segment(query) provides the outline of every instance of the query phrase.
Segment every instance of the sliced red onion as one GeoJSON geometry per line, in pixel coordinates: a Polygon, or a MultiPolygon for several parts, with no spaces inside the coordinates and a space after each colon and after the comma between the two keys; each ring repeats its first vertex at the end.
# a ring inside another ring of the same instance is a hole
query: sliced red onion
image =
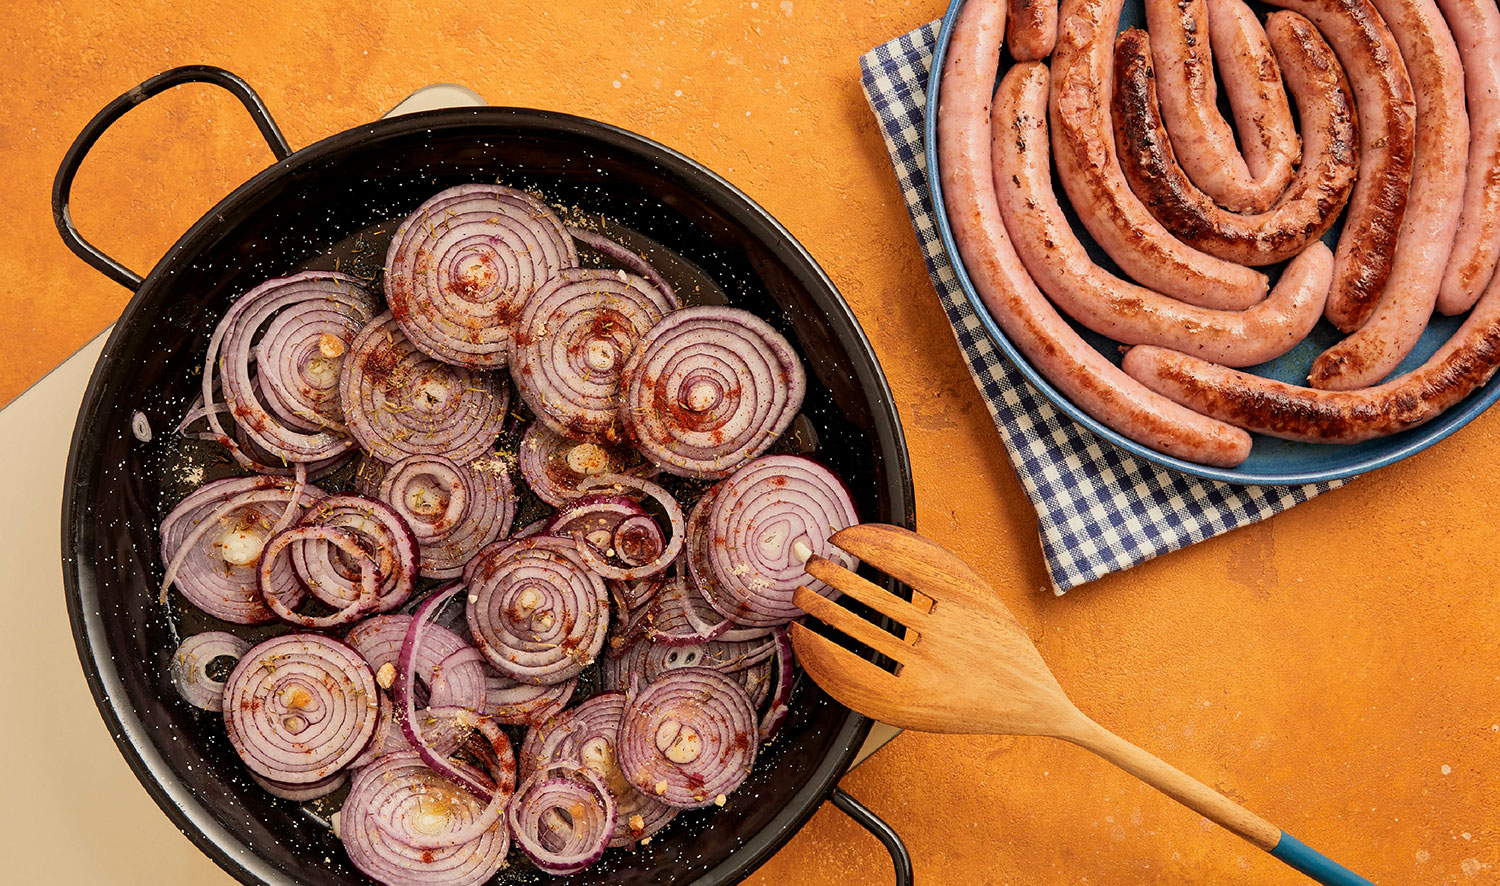
{"type": "Polygon", "coordinates": [[[528,300],[517,324],[511,363],[516,390],[540,421],[559,434],[572,439],[618,442],[624,439],[619,419],[622,368],[644,334],[674,307],[671,300],[647,280],[624,272],[572,267],[559,272],[528,300]]]}
{"type": "Polygon", "coordinates": [[[523,781],[543,766],[564,761],[576,761],[594,772],[610,791],[618,807],[618,814],[609,846],[625,846],[655,834],[675,816],[677,809],[659,802],[635,790],[625,778],[618,765],[616,747],[618,727],[626,707],[625,695],[620,692],[606,692],[595,696],[546,723],[529,730],[519,754],[520,777],[523,781]]]}
{"type": "MultiPolygon", "coordinates": [[[[302,525],[331,527],[349,531],[360,548],[377,566],[378,611],[389,612],[401,606],[411,595],[420,562],[419,551],[414,533],[399,513],[381,501],[350,495],[337,495],[324,498],[302,518],[302,525]]],[[[360,568],[336,546],[316,540],[307,540],[293,546],[291,559],[296,572],[315,597],[331,607],[344,608],[359,595],[360,568]]]]}
{"type": "MultiPolygon", "coordinates": [[[[708,520],[718,492],[722,487],[722,483],[712,487],[702,495],[689,514],[686,523],[685,559],[689,568],[687,575],[691,591],[722,617],[723,604],[715,602],[711,589],[713,585],[712,580],[706,584],[699,582],[698,576],[712,576],[708,555],[714,538],[708,533],[708,520]]],[[[731,621],[729,628],[719,635],[718,639],[729,641],[745,641],[761,639],[769,636],[771,628],[740,625],[731,621]]]]}
{"type": "Polygon", "coordinates": [[[540,534],[544,534],[550,521],[550,518],[544,517],[533,522],[512,533],[511,539],[520,539],[540,534]]]}
{"type": "MultiPolygon", "coordinates": [[[[175,585],[190,603],[216,618],[238,624],[260,624],[276,620],[261,598],[257,567],[266,543],[294,500],[294,518],[324,495],[318,488],[304,485],[301,498],[294,498],[295,484],[276,477],[236,477],[206,483],[182,500],[164,520],[161,527],[161,555],[167,571],[161,589],[163,603],[169,586],[175,585]]],[[[281,561],[269,575],[274,594],[291,606],[297,606],[306,593],[290,564],[281,561]]]]}
{"type": "Polygon", "coordinates": [[[324,780],[357,757],[369,741],[377,725],[379,703],[374,676],[357,652],[339,641],[317,634],[289,633],[266,640],[245,653],[227,681],[224,692],[225,726],[234,748],[250,770],[264,778],[289,785],[306,785],[324,780]]]}
{"type": "Polygon", "coordinates": [[[577,266],[577,251],[554,212],[530,194],[503,186],[477,183],[457,186],[440,192],[420,206],[397,230],[386,256],[385,290],[393,314],[415,346],[440,361],[478,368],[505,366],[515,321],[538,288],[562,270],[577,266]]]}
{"type": "Polygon", "coordinates": [[[646,457],[670,473],[688,477],[721,478],[764,451],[785,431],[800,408],[806,391],[805,371],[788,341],[765,322],[744,310],[718,306],[688,307],[667,315],[646,334],[624,368],[620,415],[626,429],[646,457]]]}
{"type": "Polygon", "coordinates": [[[501,432],[509,401],[508,390],[500,376],[437,362],[417,349],[387,311],[362,329],[351,344],[340,376],[340,394],[349,432],[372,456],[390,464],[412,454],[442,455],[458,463],[468,463],[488,451],[501,432]]]}
{"type": "Polygon", "coordinates": [[[491,668],[486,668],[487,673],[485,713],[497,722],[505,724],[534,726],[543,723],[562,712],[577,689],[578,681],[576,677],[552,684],[540,686],[516,681],[491,668]]]}
{"type": "MultiPolygon", "coordinates": [[[[410,747],[395,720],[393,701],[387,691],[377,690],[378,704],[376,727],[370,739],[359,755],[348,764],[348,769],[357,769],[373,762],[379,757],[392,752],[406,750],[410,747]]],[[[377,673],[377,685],[380,680],[377,673]]]]}
{"type": "Polygon", "coordinates": [[[670,283],[641,255],[619,243],[599,233],[576,227],[568,226],[567,231],[574,239],[588,247],[593,249],[632,273],[649,281],[665,298],[672,309],[680,308],[680,303],[670,283]]]}
{"type": "Polygon", "coordinates": [[[632,447],[588,441],[581,442],[570,440],[552,431],[543,422],[533,422],[527,429],[519,446],[518,463],[522,475],[534,493],[545,502],[556,507],[561,507],[587,494],[578,485],[586,477],[603,473],[625,473],[650,477],[659,470],[653,465],[644,461],[632,447]]]}
{"type": "Polygon", "coordinates": [[[262,599],[278,618],[288,623],[310,629],[324,629],[345,626],[376,610],[379,605],[378,565],[366,552],[353,531],[344,528],[313,525],[302,525],[277,533],[265,546],[258,569],[262,599]],[[275,576],[279,555],[288,548],[307,540],[327,543],[343,553],[359,570],[359,592],[331,614],[319,616],[297,613],[293,605],[276,595],[275,576]]]}
{"type": "Polygon", "coordinates": [[[591,494],[568,503],[549,519],[545,529],[546,533],[563,537],[582,538],[585,543],[597,552],[607,552],[613,557],[613,544],[617,528],[626,520],[633,517],[649,517],[643,507],[635,500],[624,496],[591,494]]]}
{"type": "Polygon", "coordinates": [[[229,658],[238,661],[251,646],[249,642],[227,632],[211,631],[191,636],[182,641],[172,659],[171,670],[172,680],[182,698],[194,707],[213,712],[222,711],[224,681],[213,678],[208,672],[209,666],[220,659],[229,658]]]}
{"type": "Polygon", "coordinates": [[[540,535],[494,544],[480,553],[464,572],[469,591],[467,618],[475,642],[496,669],[516,681],[540,685],[560,682],[576,676],[596,658],[608,630],[608,596],[601,578],[589,571],[573,541],[540,535]]]}
{"type": "Polygon", "coordinates": [[[463,566],[482,548],[508,532],[514,519],[515,499],[508,472],[498,458],[482,458],[462,466],[442,456],[414,455],[398,461],[386,471],[378,489],[378,497],[396,511],[411,528],[420,549],[421,576],[446,580],[460,576],[463,566]]]}
{"type": "Polygon", "coordinates": [[[592,770],[574,761],[560,761],[541,768],[521,784],[508,814],[509,826],[516,843],[543,872],[562,877],[580,871],[601,858],[612,838],[619,810],[609,789],[592,770]]]}
{"type": "MultiPolygon", "coordinates": [[[[500,819],[469,841],[444,847],[424,848],[412,844],[420,838],[431,838],[467,829],[486,814],[487,805],[425,765],[414,751],[389,754],[356,772],[340,814],[338,831],[352,863],[362,872],[386,886],[477,886],[493,877],[505,861],[509,843],[505,824],[500,819]]],[[[467,764],[455,763],[470,778],[481,781],[483,774],[467,764]]]]}
{"type": "Polygon", "coordinates": [[[853,570],[857,560],[828,541],[829,536],[859,521],[845,485],[826,467],[802,456],[778,455],[756,459],[717,487],[702,527],[690,543],[689,565],[705,599],[726,617],[742,625],[764,627],[782,625],[804,613],[792,603],[792,594],[799,585],[828,596],[834,590],[806,573],[804,564],[814,554],[853,570]]]}
{"type": "Polygon", "coordinates": [[[643,478],[620,474],[601,474],[587,479],[580,485],[586,489],[611,488],[618,490],[632,489],[656,501],[668,518],[671,530],[670,540],[663,545],[656,544],[660,531],[658,526],[655,535],[644,529],[640,521],[623,521],[613,529],[610,548],[603,557],[578,529],[570,529],[573,539],[579,542],[579,555],[594,572],[606,578],[618,581],[634,581],[663,572],[674,562],[685,544],[685,520],[680,507],[675,500],[663,487],[643,478]],[[629,538],[631,531],[637,533],[635,542],[629,538]],[[656,555],[647,559],[654,549],[656,555]]]}
{"type": "Polygon", "coordinates": [[[785,722],[790,712],[790,698],[794,681],[794,660],[793,651],[786,627],[780,627],[774,631],[776,668],[774,672],[776,683],[774,692],[760,722],[760,741],[762,746],[772,740],[785,722]]]}
{"type": "MultiPolygon", "coordinates": [[[[314,462],[335,457],[351,449],[354,444],[339,428],[335,387],[349,338],[375,314],[375,301],[354,278],[334,272],[309,271],[264,282],[235,300],[218,325],[210,342],[202,378],[203,402],[212,404],[216,377],[230,415],[249,438],[264,451],[286,462],[314,462]],[[279,411],[296,413],[303,428],[292,427],[269,411],[256,387],[273,392],[279,411]],[[324,429],[311,432],[304,429],[309,423],[324,429]],[[251,362],[256,363],[259,378],[252,377],[251,362]],[[315,365],[312,353],[320,354],[315,365]]],[[[204,414],[216,439],[228,447],[240,465],[261,471],[271,466],[254,459],[224,430],[218,410],[210,409],[204,414]]]]}
{"type": "Polygon", "coordinates": [[[322,780],[306,784],[289,784],[275,781],[261,777],[253,772],[249,773],[252,780],[264,790],[276,797],[295,802],[306,802],[328,796],[342,787],[348,779],[348,770],[341,770],[322,780]]]}
{"type": "Polygon", "coordinates": [[[634,788],[666,804],[683,808],[698,808],[719,803],[745,780],[753,764],[758,741],[758,728],[755,709],[744,689],[733,678],[707,667],[688,667],[668,671],[630,698],[619,728],[618,751],[620,767],[634,788]]]}
{"type": "Polygon", "coordinates": [[[727,632],[734,624],[710,606],[697,591],[696,584],[680,562],[671,579],[666,582],[657,596],[645,633],[650,642],[672,646],[697,645],[712,641],[727,632]]]}
{"type": "Polygon", "coordinates": [[[768,636],[759,640],[747,641],[711,641],[699,644],[672,646],[641,640],[624,647],[622,651],[606,658],[601,669],[601,683],[606,690],[627,691],[634,682],[651,683],[668,671],[688,667],[709,667],[733,677],[743,688],[757,707],[770,696],[774,677],[773,666],[774,640],[768,636]]]}

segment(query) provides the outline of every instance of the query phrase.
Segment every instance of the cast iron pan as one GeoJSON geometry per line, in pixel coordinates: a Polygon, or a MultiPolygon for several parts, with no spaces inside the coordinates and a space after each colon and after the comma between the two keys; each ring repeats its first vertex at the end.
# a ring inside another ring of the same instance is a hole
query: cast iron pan
{"type": "MultiPolygon", "coordinates": [[[[767,318],[794,342],[810,373],[805,415],[821,458],[848,482],[863,519],[911,526],[913,483],[901,428],[887,385],[868,342],[832,282],[784,228],[741,192],[693,160],[637,135],[587,119],[528,109],[450,109],[394,118],[342,132],[294,153],[254,91],[221,68],[176,68],[147,81],[110,104],[87,125],[63,161],[54,188],[54,216],[63,238],[75,252],[106,275],[135,291],[97,364],[79,412],[69,460],[62,515],[65,592],[81,662],[102,717],[141,782],[180,829],[230,873],[246,883],[365,884],[315,810],[273,798],[250,782],[227,742],[219,716],[197,711],[176,698],[166,671],[179,631],[206,628],[203,617],[155,603],[160,572],[156,524],[196,477],[171,429],[191,399],[208,336],[231,298],[264,279],[308,267],[379,265],[394,224],[436,191],[465,181],[496,181],[541,191],[554,206],[585,208],[611,232],[653,255],[689,301],[727,300],[767,318]],[[82,239],[71,223],[67,198],[76,169],[102,132],[129,109],[163,90],[187,82],[214,82],[243,102],[279,159],[195,223],[143,279],[82,239]],[[130,428],[138,410],[157,432],[142,443],[130,428]]],[[[866,736],[870,721],[835,703],[804,678],[794,694],[791,719],[726,809],[686,814],[635,855],[613,851],[604,863],[566,880],[570,884],[736,883],[764,862],[829,798],[888,845],[902,885],[910,882],[910,862],[899,839],[884,823],[835,787],[866,736]]],[[[511,873],[502,881],[543,882],[546,877],[511,873]]]]}

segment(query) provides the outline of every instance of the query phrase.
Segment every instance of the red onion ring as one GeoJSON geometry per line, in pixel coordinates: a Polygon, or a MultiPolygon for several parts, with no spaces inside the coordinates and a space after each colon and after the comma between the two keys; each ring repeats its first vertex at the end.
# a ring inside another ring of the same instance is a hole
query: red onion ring
{"type": "Polygon", "coordinates": [[[511,362],[515,389],[543,425],[570,439],[618,442],[624,438],[619,422],[622,368],[646,332],[674,307],[669,299],[646,280],[623,271],[573,268],[560,271],[528,300],[517,324],[511,362]]]}
{"type": "MultiPolygon", "coordinates": [[[[313,462],[336,457],[355,445],[328,420],[333,381],[337,377],[344,344],[375,312],[375,300],[347,275],[324,271],[309,271],[266,281],[235,300],[218,325],[209,343],[202,381],[202,396],[206,404],[212,404],[215,380],[218,376],[227,409],[244,433],[266,452],[287,462],[313,462]],[[252,351],[259,370],[260,387],[278,392],[277,405],[297,413],[303,424],[314,423],[326,429],[310,433],[292,427],[272,413],[261,400],[251,373],[252,351]],[[310,362],[304,367],[302,357],[321,342],[340,352],[313,372],[310,362]],[[262,352],[252,346],[264,326],[273,337],[262,352]]],[[[217,410],[210,409],[204,414],[213,433],[243,467],[264,471],[269,467],[251,457],[224,429],[217,410]]]]}
{"type": "Polygon", "coordinates": [[[267,606],[284,622],[310,629],[324,629],[345,626],[375,610],[381,601],[378,595],[378,565],[365,551],[352,531],[336,527],[301,525],[278,533],[267,543],[259,566],[261,595],[267,606]],[[311,540],[332,544],[358,566],[360,579],[359,594],[331,614],[319,616],[297,613],[292,606],[276,595],[274,583],[277,560],[282,551],[295,544],[311,540]]]}
{"type": "MultiPolygon", "coordinates": [[[[628,520],[635,518],[650,519],[643,507],[635,500],[624,496],[591,494],[568,503],[548,520],[545,530],[547,534],[563,537],[582,538],[581,544],[586,544],[596,552],[614,556],[614,543],[618,528],[628,520]]],[[[658,554],[666,544],[657,528],[655,550],[658,554]]],[[[650,545],[649,539],[644,543],[650,545]]]]}
{"type": "Polygon", "coordinates": [[[746,780],[754,761],[759,738],[755,709],[743,688],[730,677],[707,667],[688,667],[670,670],[629,698],[619,729],[617,750],[621,769],[635,789],[666,804],[683,808],[699,808],[717,803],[746,780]]]}
{"type": "MultiPolygon", "coordinates": [[[[600,555],[577,528],[572,530],[581,558],[598,575],[618,581],[634,581],[663,572],[674,562],[685,544],[685,521],[680,507],[675,500],[663,487],[643,478],[621,474],[600,474],[584,480],[580,485],[586,489],[612,486],[618,490],[633,489],[656,501],[668,518],[671,530],[671,538],[664,546],[660,546],[655,557],[643,563],[633,563],[621,556],[627,552],[620,549],[620,531],[625,525],[624,521],[617,525],[612,536],[612,544],[616,546],[614,559],[624,562],[623,566],[610,562],[600,555]]],[[[637,557],[643,557],[655,543],[649,535],[633,554],[637,557]]]]}
{"type": "Polygon", "coordinates": [[[555,507],[562,507],[586,494],[578,484],[588,476],[603,473],[630,473],[639,476],[652,476],[659,469],[642,460],[634,448],[586,441],[580,442],[570,440],[554,432],[541,422],[533,422],[527,429],[518,448],[518,464],[522,475],[534,493],[545,502],[555,507]]]}
{"type": "MultiPolygon", "coordinates": [[[[464,790],[426,767],[415,752],[397,752],[383,757],[356,772],[340,814],[338,832],[352,863],[362,872],[386,886],[476,886],[491,879],[504,863],[509,846],[507,828],[500,820],[467,842],[440,848],[419,848],[403,837],[430,837],[465,829],[484,815],[487,807],[464,790]]],[[[470,779],[482,779],[482,773],[466,764],[456,763],[470,779]]]]}
{"type": "Polygon", "coordinates": [[[223,691],[225,683],[210,676],[207,669],[213,662],[226,657],[238,661],[251,646],[249,642],[227,632],[211,631],[197,634],[184,639],[173,656],[171,664],[171,676],[174,684],[182,698],[194,707],[213,712],[223,711],[223,691]]]}
{"type": "Polygon", "coordinates": [[[794,682],[794,656],[787,629],[781,627],[774,630],[776,667],[775,673],[776,685],[774,693],[760,723],[760,741],[763,746],[772,740],[785,722],[790,712],[790,698],[794,682]]]}
{"type": "Polygon", "coordinates": [[[619,810],[609,789],[592,770],[572,761],[560,761],[541,768],[521,784],[508,814],[509,827],[516,843],[543,872],[562,877],[580,871],[601,858],[613,837],[619,810]]]}
{"type": "Polygon", "coordinates": [[[734,624],[710,606],[697,591],[695,584],[680,561],[673,577],[665,583],[656,598],[645,632],[647,638],[654,643],[671,646],[696,645],[709,642],[725,634],[734,624]]]}
{"type": "Polygon", "coordinates": [[[626,270],[646,280],[665,297],[671,309],[680,308],[680,302],[669,282],[641,255],[619,243],[599,233],[576,227],[568,226],[566,230],[575,240],[600,253],[626,270]]]}
{"type": "MultiPolygon", "coordinates": [[[[489,707],[488,688],[488,668],[474,648],[463,638],[439,624],[428,624],[412,667],[418,690],[427,692],[432,706],[460,707],[484,712],[489,707]]],[[[386,689],[394,687],[401,649],[413,619],[409,614],[376,615],[363,621],[346,635],[345,642],[358,651],[376,674],[377,683],[386,689]]],[[[447,755],[457,750],[472,733],[468,728],[453,728],[453,723],[427,716],[419,709],[417,719],[426,742],[439,754],[447,755]]],[[[411,747],[398,727],[388,742],[388,750],[411,747]]]]}
{"type": "MultiPolygon", "coordinates": [[[[396,511],[381,501],[350,495],[333,495],[323,499],[303,516],[301,525],[337,528],[350,532],[361,549],[376,565],[379,612],[389,612],[401,606],[411,595],[420,562],[419,550],[413,531],[396,511]]],[[[330,606],[344,608],[359,595],[360,568],[335,546],[314,540],[298,543],[292,550],[293,568],[315,597],[330,606]]]]}
{"type": "Polygon", "coordinates": [[[606,658],[601,669],[601,684],[606,690],[625,691],[637,680],[642,683],[651,683],[669,671],[686,667],[709,667],[733,677],[743,687],[753,703],[757,707],[771,695],[773,675],[774,639],[767,636],[761,639],[750,641],[726,641],[716,640],[698,644],[673,646],[641,640],[623,647],[619,653],[606,658]]]}
{"type": "MultiPolygon", "coordinates": [[[[239,624],[263,624],[277,618],[262,600],[257,567],[267,540],[295,500],[294,518],[324,495],[317,487],[305,486],[300,498],[294,496],[295,485],[277,477],[236,477],[206,483],[182,500],[166,517],[161,526],[161,556],[167,570],[161,586],[161,601],[165,603],[168,589],[174,584],[187,600],[201,610],[221,620],[239,624]]],[[[306,593],[289,564],[281,563],[270,575],[274,594],[295,607],[306,593]]]]}
{"type": "Polygon", "coordinates": [[[398,461],[387,470],[378,488],[378,497],[398,513],[413,532],[420,550],[420,574],[427,578],[450,579],[460,575],[465,564],[486,545],[508,532],[514,519],[515,497],[508,473],[500,459],[482,458],[463,466],[441,456],[414,455],[398,461]]]}
{"type": "Polygon", "coordinates": [[[670,473],[688,477],[721,478],[766,450],[787,428],[801,407],[806,390],[806,377],[800,361],[788,341],[764,321],[743,310],[717,306],[684,307],[666,316],[645,335],[625,366],[620,411],[627,432],[648,459],[670,473]]]}
{"type": "Polygon", "coordinates": [[[620,692],[606,692],[595,696],[548,722],[529,731],[519,753],[520,776],[523,781],[541,767],[564,761],[576,761],[593,772],[605,784],[616,801],[618,812],[609,847],[619,847],[629,845],[656,833],[676,816],[677,809],[657,801],[635,790],[625,778],[618,765],[616,747],[618,727],[626,707],[625,695],[620,692]]]}
{"type": "Polygon", "coordinates": [[[508,390],[500,377],[438,362],[417,349],[386,311],[361,330],[349,347],[340,376],[340,393],[349,433],[374,457],[391,464],[410,454],[442,455],[458,463],[468,463],[488,451],[500,433],[509,403],[508,390]]]}
{"type": "Polygon", "coordinates": [[[276,797],[295,802],[306,802],[330,795],[343,786],[348,779],[348,769],[334,773],[325,779],[303,785],[281,783],[261,777],[253,772],[249,773],[252,780],[264,790],[276,797]]]}
{"type": "Polygon", "coordinates": [[[716,487],[701,532],[695,532],[688,564],[706,600],[726,617],[742,625],[766,627],[784,624],[804,613],[792,603],[793,592],[800,585],[827,596],[835,594],[832,588],[807,574],[803,564],[814,554],[853,570],[857,560],[828,541],[830,535],[859,521],[844,483],[823,465],[801,456],[777,455],[757,459],[716,487]]]}
{"type": "Polygon", "coordinates": [[[538,288],[565,268],[577,267],[577,252],[558,217],[543,203],[522,191],[491,184],[466,184],[444,190],[421,205],[397,230],[386,255],[385,289],[392,313],[415,346],[439,361],[477,368],[505,366],[514,322],[538,288]]]}
{"type": "Polygon", "coordinates": [[[513,680],[540,685],[559,682],[576,676],[599,654],[608,629],[608,595],[601,579],[587,569],[574,542],[542,534],[522,539],[499,542],[484,549],[464,571],[469,593],[466,615],[475,642],[495,668],[513,680]]]}
{"type": "Polygon", "coordinates": [[[378,696],[373,674],[358,653],[336,640],[316,634],[290,633],[267,639],[244,654],[227,681],[224,692],[225,726],[232,745],[248,768],[260,777],[289,785],[306,785],[324,780],[358,756],[374,733],[378,712],[378,696]]]}

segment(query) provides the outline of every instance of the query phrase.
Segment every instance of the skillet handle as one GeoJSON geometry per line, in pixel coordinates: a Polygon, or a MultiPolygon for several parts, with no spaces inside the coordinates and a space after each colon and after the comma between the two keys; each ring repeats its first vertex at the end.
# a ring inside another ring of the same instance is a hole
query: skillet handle
{"type": "Polygon", "coordinates": [[[831,803],[872,834],[886,847],[892,858],[895,870],[896,886],[912,886],[913,880],[912,862],[908,851],[897,832],[867,807],[856,800],[841,788],[836,787],[830,797],[831,803]]]}
{"type": "Polygon", "coordinates": [[[261,99],[243,79],[221,68],[203,64],[175,68],[152,77],[109,103],[87,123],[65,155],[54,181],[52,200],[54,221],[63,240],[75,254],[108,277],[133,291],[139,288],[144,279],[83,238],[72,222],[70,209],[71,188],[77,172],[87,154],[106,130],[131,109],[165,90],[187,83],[213,83],[234,95],[247,109],[278,161],[290,156],[292,149],[261,99]]]}

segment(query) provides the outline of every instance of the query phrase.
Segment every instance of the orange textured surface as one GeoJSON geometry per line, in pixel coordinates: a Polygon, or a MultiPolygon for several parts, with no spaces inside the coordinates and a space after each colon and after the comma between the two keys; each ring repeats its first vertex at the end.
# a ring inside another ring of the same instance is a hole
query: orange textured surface
{"type": "MultiPolygon", "coordinates": [[[[56,163],[79,128],[103,104],[142,79],[178,63],[219,63],[251,81],[297,147],[377,116],[415,88],[437,80],[467,84],[493,102],[586,114],[658,138],[718,170],[778,216],[821,262],[854,306],[889,374],[911,442],[921,527],[992,577],[1084,711],[1380,883],[1494,883],[1500,876],[1500,606],[1495,595],[1500,414],[1480,420],[1437,448],[1279,517],[1055,599],[1047,592],[1033,516],[963,366],[926,275],[877,131],[857,83],[860,52],[939,15],[943,2],[685,1],[340,3],[323,0],[148,2],[10,0],[0,21],[0,89],[9,99],[0,138],[0,402],[8,401],[115,318],[127,294],[68,254],[52,229],[47,197],[56,163]]],[[[1076,749],[1044,740],[907,734],[844,780],[845,787],[897,827],[912,848],[920,882],[957,884],[1306,883],[1256,851],[1076,749]]],[[[84,232],[142,271],[206,208],[270,160],[239,106],[210,87],[186,87],[152,102],[111,131],[84,168],[73,203],[84,232]]],[[[60,652],[68,699],[97,756],[27,760],[40,769],[84,769],[95,789],[63,820],[50,801],[4,824],[6,867],[17,882],[228,883],[157,811],[129,775],[88,706],[70,653],[60,652]]],[[[834,809],[823,809],[751,883],[876,884],[891,881],[883,849],[834,809]]]]}

